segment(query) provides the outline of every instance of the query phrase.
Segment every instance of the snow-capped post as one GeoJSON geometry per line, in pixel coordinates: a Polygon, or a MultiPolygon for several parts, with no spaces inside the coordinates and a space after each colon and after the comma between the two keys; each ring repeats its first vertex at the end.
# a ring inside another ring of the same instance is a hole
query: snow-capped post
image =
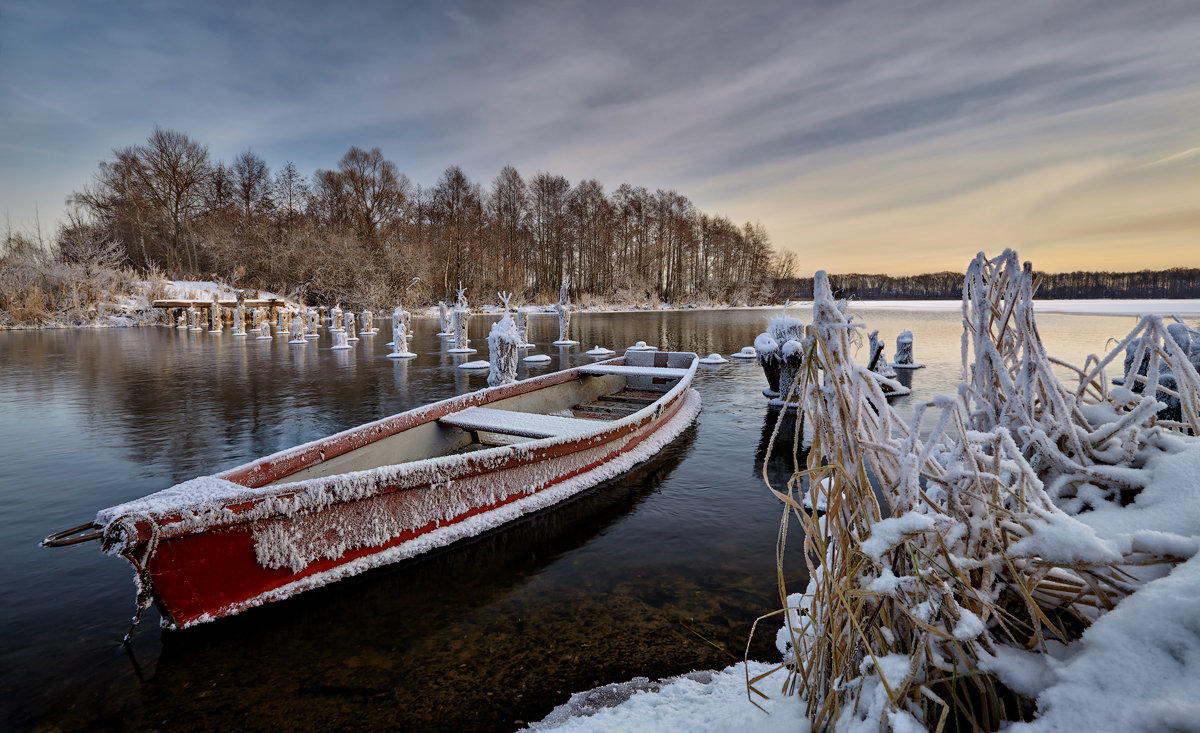
{"type": "Polygon", "coordinates": [[[769,319],[767,330],[756,338],[754,345],[758,360],[768,381],[768,386],[762,391],[773,403],[777,401],[781,404],[786,397],[801,366],[802,354],[801,344],[804,337],[803,325],[800,320],[787,315],[787,309],[791,304],[790,300],[785,302],[780,315],[769,319]]]}
{"type": "Polygon", "coordinates": [[[439,328],[440,326],[439,336],[450,336],[453,332],[453,324],[450,313],[444,300],[438,302],[439,314],[439,328]]]}
{"type": "Polygon", "coordinates": [[[276,310],[276,322],[275,331],[278,333],[286,333],[289,329],[290,323],[287,319],[287,312],[282,309],[276,310]]]}
{"type": "Polygon", "coordinates": [[[891,366],[895,368],[906,369],[918,369],[924,367],[923,363],[914,362],[913,357],[913,336],[912,332],[908,330],[904,330],[897,337],[895,359],[891,366]]]}
{"type": "Polygon", "coordinates": [[[324,308],[322,307],[319,309],[313,309],[309,311],[309,329],[307,335],[308,338],[319,338],[319,334],[318,330],[321,326],[324,308]]]}
{"type": "Polygon", "coordinates": [[[178,322],[177,327],[181,329],[185,329],[188,328],[188,310],[181,308],[179,310],[178,322]]]}
{"type": "Polygon", "coordinates": [[[393,312],[392,323],[393,340],[391,344],[393,348],[391,353],[387,354],[387,358],[410,358],[418,356],[408,350],[409,335],[406,323],[406,312],[398,305],[393,312]]]}
{"type": "Polygon", "coordinates": [[[521,338],[521,348],[532,348],[533,344],[529,343],[528,338],[528,333],[527,312],[522,308],[518,308],[516,318],[516,326],[521,338]]]}
{"type": "Polygon", "coordinates": [[[337,331],[343,330],[343,312],[339,305],[335,305],[331,312],[331,326],[332,330],[337,331]]]}
{"type": "Polygon", "coordinates": [[[879,330],[873,330],[868,337],[869,348],[868,365],[868,369],[885,377],[892,378],[896,376],[895,372],[884,355],[885,345],[883,341],[879,338],[879,330]]]}
{"type": "Polygon", "coordinates": [[[450,353],[474,353],[476,350],[468,346],[469,340],[468,333],[469,313],[469,307],[465,296],[466,288],[462,287],[461,282],[457,291],[457,300],[453,315],[454,348],[446,350],[450,353]]]}
{"type": "Polygon", "coordinates": [[[315,332],[317,329],[322,327],[325,321],[326,317],[326,308],[323,306],[319,306],[317,310],[317,318],[315,319],[316,323],[314,325],[313,331],[315,332]]]}
{"type": "Polygon", "coordinates": [[[373,328],[373,312],[370,310],[363,310],[361,316],[361,327],[363,335],[371,335],[375,332],[373,328]]]}
{"type": "Polygon", "coordinates": [[[911,331],[906,330],[897,335],[895,358],[895,363],[899,365],[905,365],[913,363],[912,347],[913,339],[911,331]]]}
{"type": "Polygon", "coordinates": [[[359,339],[356,334],[355,325],[355,314],[351,311],[346,311],[344,315],[344,331],[346,332],[348,341],[358,341],[359,339]]]}
{"type": "Polygon", "coordinates": [[[571,307],[569,298],[570,278],[565,278],[560,288],[559,301],[555,306],[559,319],[559,338],[553,345],[565,346],[576,345],[579,342],[569,339],[569,327],[571,315],[571,307]]]}
{"type": "Polygon", "coordinates": [[[291,339],[288,343],[298,345],[307,343],[306,338],[306,324],[308,311],[305,311],[305,317],[301,319],[300,314],[295,314],[291,321],[291,339]]]}
{"type": "Polygon", "coordinates": [[[261,319],[258,330],[259,332],[258,340],[271,340],[273,339],[271,331],[272,331],[270,322],[266,319],[261,319]]]}
{"type": "Polygon", "coordinates": [[[245,324],[245,295],[243,289],[236,291],[236,305],[234,311],[234,336],[238,336],[243,337],[247,335],[245,324]]]}
{"type": "Polygon", "coordinates": [[[221,307],[219,303],[219,295],[214,291],[212,298],[212,303],[209,312],[209,333],[221,333],[221,307]]]}
{"type": "Polygon", "coordinates": [[[498,386],[515,382],[518,363],[518,351],[522,344],[523,340],[509,311],[509,304],[513,293],[497,292],[498,297],[503,302],[504,312],[502,318],[492,326],[488,337],[489,349],[489,365],[488,386],[498,386]]]}
{"type": "Polygon", "coordinates": [[[352,348],[348,342],[347,333],[343,330],[335,330],[332,332],[334,344],[331,348],[331,350],[346,350],[352,348]]]}

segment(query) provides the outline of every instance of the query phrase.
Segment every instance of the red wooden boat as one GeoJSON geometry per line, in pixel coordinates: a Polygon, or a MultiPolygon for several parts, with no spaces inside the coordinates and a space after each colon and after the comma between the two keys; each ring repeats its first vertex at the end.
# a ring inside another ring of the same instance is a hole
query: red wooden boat
{"type": "Polygon", "coordinates": [[[559,501],[648,459],[692,423],[700,407],[700,397],[689,385],[697,367],[696,354],[675,352],[629,352],[626,356],[463,395],[389,417],[98,512],[95,522],[49,536],[42,544],[58,546],[99,538],[106,553],[126,557],[137,569],[140,608],[156,603],[165,628],[182,628],[226,616],[472,536],[559,501]]]}

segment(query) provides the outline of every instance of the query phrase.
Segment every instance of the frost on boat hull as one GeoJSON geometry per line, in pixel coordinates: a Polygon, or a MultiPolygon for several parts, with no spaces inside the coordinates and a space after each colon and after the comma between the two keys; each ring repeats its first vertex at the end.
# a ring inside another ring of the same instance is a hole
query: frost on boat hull
{"type": "Polygon", "coordinates": [[[180,628],[227,616],[476,535],[562,500],[647,460],[690,425],[700,408],[700,396],[689,387],[698,360],[694,353],[635,354],[468,394],[371,423],[100,512],[93,526],[102,530],[105,552],[127,556],[139,570],[139,583],[157,605],[167,628],[180,628]]]}

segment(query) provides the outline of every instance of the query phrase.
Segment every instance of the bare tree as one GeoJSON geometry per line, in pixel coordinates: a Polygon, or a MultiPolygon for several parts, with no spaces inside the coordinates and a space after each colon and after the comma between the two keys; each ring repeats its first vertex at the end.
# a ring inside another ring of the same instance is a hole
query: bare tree
{"type": "Polygon", "coordinates": [[[234,187],[245,222],[249,223],[255,213],[271,208],[271,183],[268,166],[263,159],[248,149],[238,155],[231,166],[231,170],[234,187]]]}
{"type": "Polygon", "coordinates": [[[339,162],[339,171],[343,178],[351,214],[358,234],[368,244],[378,246],[381,229],[393,223],[402,211],[411,190],[411,185],[407,177],[399,173],[395,164],[384,158],[381,150],[377,147],[367,151],[352,146],[339,162]]]}

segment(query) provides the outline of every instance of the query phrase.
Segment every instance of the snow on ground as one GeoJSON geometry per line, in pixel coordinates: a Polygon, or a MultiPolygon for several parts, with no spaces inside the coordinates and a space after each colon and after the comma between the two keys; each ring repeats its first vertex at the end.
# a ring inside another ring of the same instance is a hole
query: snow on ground
{"type": "MultiPolygon", "coordinates": [[[[1022,733],[1066,733],[1076,731],[1200,731],[1200,554],[1168,571],[1162,566],[1140,569],[1147,584],[1097,621],[1076,644],[1041,654],[1000,647],[996,659],[986,664],[1011,688],[1037,698],[1039,715],[1033,722],[1013,724],[1007,730],[1022,733]]],[[[531,730],[636,732],[645,731],[809,731],[802,700],[777,694],[782,671],[755,685],[772,699],[756,699],[771,715],[764,714],[747,701],[744,664],[716,672],[697,672],[655,683],[642,678],[575,694],[531,730]]],[[[1154,478],[1129,507],[1110,505],[1077,516],[1104,541],[1175,552],[1184,558],[1200,550],[1200,441],[1180,437],[1178,452],[1157,456],[1147,468],[1154,478]]],[[[751,677],[769,670],[771,664],[749,662],[751,677]]],[[[896,519],[898,534],[906,529],[903,517],[896,519]]]]}
{"type": "MultiPolygon", "coordinates": [[[[530,730],[541,731],[605,733],[663,733],[673,731],[740,731],[805,733],[810,730],[803,706],[797,698],[776,694],[785,676],[782,670],[757,683],[756,687],[771,698],[765,699],[755,696],[756,707],[748,698],[746,683],[746,664],[740,663],[722,670],[697,672],[652,683],[643,677],[626,682],[607,685],[574,695],[543,720],[530,726],[530,730]]],[[[774,665],[751,661],[748,666],[751,678],[766,672],[774,665]]]]}
{"type": "Polygon", "coordinates": [[[1200,557],[1194,557],[1164,577],[1148,584],[1098,620],[1068,652],[1066,661],[1051,660],[1049,678],[1054,681],[1038,696],[1039,717],[1033,723],[1012,725],[1009,731],[1054,733],[1080,731],[1200,731],[1200,557]]]}
{"type": "MultiPolygon", "coordinates": [[[[1178,436],[1172,451],[1155,456],[1145,467],[1153,476],[1134,502],[1124,508],[1110,503],[1075,517],[1095,531],[1094,543],[1174,554],[1186,561],[1171,570],[1168,565],[1130,569],[1147,584],[1096,621],[1075,644],[1042,654],[1000,647],[994,660],[986,663],[1008,686],[1037,699],[1038,716],[1033,722],[1013,724],[1005,730],[1023,733],[1065,733],[1073,731],[1200,731],[1200,554],[1200,440],[1178,436]]],[[[765,715],[747,701],[743,664],[717,672],[698,672],[652,684],[644,678],[576,694],[532,730],[637,732],[644,731],[809,730],[802,699],[775,694],[779,685],[768,678],[756,686],[772,699],[758,702],[772,714],[765,715]]],[[[911,529],[908,516],[893,519],[897,537],[911,529]]],[[[770,665],[750,661],[751,677],[766,671],[770,665]]],[[[893,721],[894,730],[906,721],[893,721]]]]}

